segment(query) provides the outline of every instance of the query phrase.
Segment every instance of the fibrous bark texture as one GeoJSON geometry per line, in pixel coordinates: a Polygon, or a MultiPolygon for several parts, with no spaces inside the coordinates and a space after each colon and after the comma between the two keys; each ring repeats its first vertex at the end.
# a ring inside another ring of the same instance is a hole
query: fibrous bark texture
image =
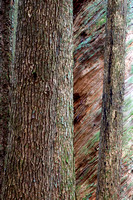
{"type": "Polygon", "coordinates": [[[8,91],[9,89],[9,72],[8,74],[9,68],[9,29],[10,25],[9,16],[10,4],[10,0],[2,0],[0,3],[0,24],[1,30],[0,34],[1,42],[1,49],[0,60],[1,64],[0,69],[0,195],[1,193],[1,187],[3,178],[4,166],[4,157],[5,159],[7,141],[8,129],[9,109],[8,105],[9,105],[8,91]]]}
{"type": "Polygon", "coordinates": [[[73,107],[73,88],[72,67],[73,63],[72,48],[72,0],[48,0],[44,1],[32,0],[25,1],[19,0],[18,5],[18,20],[16,42],[15,58],[10,80],[11,88],[10,123],[10,131],[8,148],[8,152],[3,199],[9,200],[18,199],[29,200],[27,199],[38,200],[54,200],[58,199],[65,200],[74,199],[74,179],[73,144],[73,129],[72,125],[73,107]]]}
{"type": "Polygon", "coordinates": [[[100,136],[99,151],[98,181],[97,191],[97,195],[96,199],[99,200],[114,200],[119,199],[120,195],[120,180],[121,172],[120,165],[122,153],[122,144],[121,140],[123,131],[123,112],[124,88],[124,83],[125,61],[125,42],[126,20],[126,14],[127,0],[108,0],[107,13],[106,31],[105,46],[104,71],[103,94],[103,98],[102,115],[100,136]]]}
{"type": "MultiPolygon", "coordinates": [[[[103,81],[104,55],[105,28],[106,16],[106,5],[105,1],[98,0],[92,1],[89,0],[81,3],[80,7],[78,3],[78,13],[75,13],[74,18],[74,59],[75,63],[74,68],[74,131],[75,135],[74,140],[75,162],[77,192],[77,199],[80,200],[92,200],[96,199],[97,171],[98,154],[99,144],[99,136],[101,116],[102,93],[103,81]]],[[[133,88],[132,79],[133,73],[132,69],[133,51],[133,22],[132,24],[133,2],[128,0],[128,11],[127,22],[128,20],[126,43],[126,65],[125,76],[126,82],[125,86],[124,115],[124,128],[122,156],[121,171],[122,169],[121,184],[121,195],[120,199],[124,200],[124,198],[128,200],[132,198],[132,163],[132,142],[133,126],[132,115],[133,111],[132,100],[133,88]]]]}

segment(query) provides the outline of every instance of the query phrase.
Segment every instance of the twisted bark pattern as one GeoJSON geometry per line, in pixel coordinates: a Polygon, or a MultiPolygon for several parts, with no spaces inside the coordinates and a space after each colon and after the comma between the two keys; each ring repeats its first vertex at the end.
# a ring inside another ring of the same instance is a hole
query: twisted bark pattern
{"type": "MultiPolygon", "coordinates": [[[[92,1],[88,0],[81,3],[81,5],[78,4],[78,12],[74,16],[74,59],[75,63],[74,68],[74,131],[75,135],[74,140],[75,162],[77,193],[77,199],[96,199],[97,170],[98,155],[99,143],[98,145],[99,137],[101,115],[102,93],[103,78],[104,58],[105,27],[106,17],[106,6],[105,1],[97,1],[99,0],[92,1]]],[[[121,191],[121,199],[131,199],[133,194],[132,185],[132,135],[133,131],[132,112],[132,99],[133,89],[132,78],[133,42],[133,27],[132,22],[133,14],[133,5],[132,1],[128,1],[127,23],[126,50],[125,87],[124,106],[124,133],[122,139],[123,144],[122,155],[122,163],[121,191]]],[[[81,2],[77,0],[74,6],[76,9],[76,4],[81,2]]]]}

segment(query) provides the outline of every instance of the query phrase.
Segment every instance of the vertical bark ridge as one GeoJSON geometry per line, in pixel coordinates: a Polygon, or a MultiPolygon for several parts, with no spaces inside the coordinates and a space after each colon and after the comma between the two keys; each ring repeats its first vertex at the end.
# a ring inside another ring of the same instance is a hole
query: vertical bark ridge
{"type": "Polygon", "coordinates": [[[126,1],[120,0],[118,1],[110,0],[108,1],[107,16],[106,32],[105,49],[105,59],[104,72],[103,101],[102,116],[101,129],[99,149],[99,164],[98,175],[97,200],[109,199],[113,199],[115,200],[120,198],[120,177],[121,171],[120,167],[121,157],[122,156],[121,152],[122,148],[121,141],[123,130],[123,111],[122,106],[123,108],[124,94],[124,81],[125,59],[125,44],[126,10],[126,1]]]}
{"type": "Polygon", "coordinates": [[[72,124],[73,112],[72,67],[73,63],[72,50],[72,1],[55,1],[51,0],[47,1],[33,1],[31,0],[24,2],[20,0],[18,6],[18,22],[16,40],[15,62],[14,69],[14,77],[11,77],[11,90],[12,94],[10,115],[12,115],[10,123],[10,147],[8,155],[4,196],[3,198],[10,199],[52,199],[74,199],[74,183],[73,144],[73,132],[72,124]]]}
{"type": "MultiPolygon", "coordinates": [[[[80,10],[75,12],[74,21],[74,58],[75,62],[74,69],[74,129],[75,135],[74,140],[75,162],[77,196],[77,200],[88,199],[92,200],[96,199],[97,171],[98,154],[99,144],[99,135],[101,116],[102,93],[103,81],[104,58],[103,58],[105,35],[106,9],[107,6],[105,1],[101,1],[97,0],[93,1],[89,1],[80,4],[80,10]]],[[[126,66],[125,77],[126,81],[125,92],[125,104],[126,110],[124,114],[124,130],[122,156],[122,161],[121,168],[122,166],[121,187],[121,199],[131,199],[132,193],[132,161],[132,138],[133,129],[132,124],[132,75],[132,69],[133,51],[132,49],[133,45],[132,41],[133,35],[132,16],[133,11],[132,0],[128,1],[128,15],[127,20],[128,22],[126,42],[126,66]]],[[[77,2],[75,1],[75,6],[77,2]]]]}

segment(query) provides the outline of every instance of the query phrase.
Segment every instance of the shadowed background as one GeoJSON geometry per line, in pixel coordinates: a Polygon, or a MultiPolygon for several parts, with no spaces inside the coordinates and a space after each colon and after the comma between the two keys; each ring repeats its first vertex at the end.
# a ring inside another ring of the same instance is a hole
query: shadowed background
{"type": "MultiPolygon", "coordinates": [[[[106,2],[99,0],[75,0],[74,3],[74,74],[74,130],[75,136],[74,140],[75,158],[76,177],[77,193],[77,199],[90,200],[95,199],[96,197],[97,170],[99,141],[100,124],[101,116],[102,94],[103,81],[104,59],[105,24],[106,20],[106,2]]],[[[124,115],[124,123],[122,168],[121,191],[121,199],[130,200],[133,196],[133,189],[132,184],[133,180],[132,165],[131,167],[133,150],[132,144],[133,130],[133,59],[133,3],[128,0],[127,28],[126,45],[126,58],[125,81],[125,92],[124,115]]]]}

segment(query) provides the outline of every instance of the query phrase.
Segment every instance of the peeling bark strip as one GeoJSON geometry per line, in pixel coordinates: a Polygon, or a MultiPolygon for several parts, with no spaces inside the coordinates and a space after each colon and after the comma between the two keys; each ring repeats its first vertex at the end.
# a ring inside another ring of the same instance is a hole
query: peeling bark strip
{"type": "Polygon", "coordinates": [[[0,69],[0,195],[1,193],[1,187],[3,179],[4,165],[4,160],[6,152],[7,140],[8,130],[9,110],[8,106],[9,104],[8,92],[9,90],[9,79],[8,81],[9,75],[8,71],[9,69],[9,28],[10,24],[9,20],[10,0],[2,0],[0,4],[0,20],[1,20],[0,24],[1,30],[0,34],[1,42],[1,49],[0,60],[1,64],[0,69]]]}
{"type": "Polygon", "coordinates": [[[10,123],[10,134],[9,139],[7,165],[5,177],[5,184],[3,200],[23,199],[42,200],[67,200],[75,199],[74,194],[75,189],[74,184],[73,141],[73,127],[72,123],[73,117],[73,92],[72,88],[73,84],[72,66],[73,64],[72,41],[72,33],[73,9],[71,0],[48,0],[44,1],[38,0],[29,0],[27,1],[19,0],[18,9],[18,21],[16,41],[16,48],[15,63],[11,79],[11,96],[10,123]]]}
{"type": "Polygon", "coordinates": [[[108,0],[107,17],[106,31],[105,54],[104,82],[103,93],[103,102],[102,117],[100,138],[99,157],[98,179],[97,194],[97,200],[114,200],[119,199],[120,191],[120,172],[121,172],[120,168],[121,152],[121,138],[123,130],[123,112],[122,110],[124,94],[124,79],[125,57],[125,39],[126,17],[126,4],[127,4],[126,0],[108,0]]]}

